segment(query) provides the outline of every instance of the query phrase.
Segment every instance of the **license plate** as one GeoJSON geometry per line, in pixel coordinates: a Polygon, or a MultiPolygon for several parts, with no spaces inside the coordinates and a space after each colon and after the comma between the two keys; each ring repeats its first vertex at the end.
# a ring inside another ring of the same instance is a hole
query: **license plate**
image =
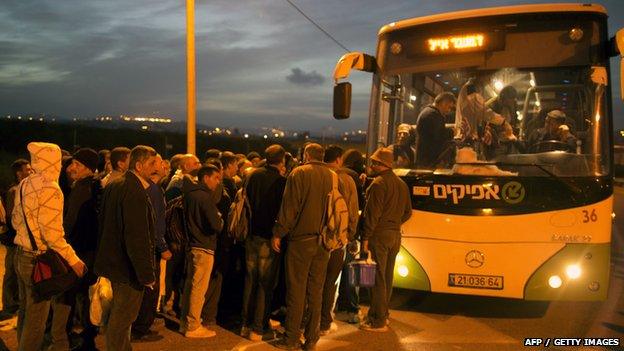
{"type": "Polygon", "coordinates": [[[463,274],[449,273],[448,281],[448,285],[454,287],[477,288],[482,289],[486,289],[503,290],[503,276],[474,275],[468,274],[463,274]]]}

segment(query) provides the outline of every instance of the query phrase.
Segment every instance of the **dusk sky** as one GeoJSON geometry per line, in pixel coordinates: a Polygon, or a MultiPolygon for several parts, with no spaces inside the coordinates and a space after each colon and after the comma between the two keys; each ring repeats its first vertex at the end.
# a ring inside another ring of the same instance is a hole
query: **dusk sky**
{"type": "MultiPolygon", "coordinates": [[[[107,0],[95,1],[73,0],[2,0],[0,7],[0,114],[45,113],[68,117],[131,114],[155,114],[183,121],[186,115],[185,0],[107,0]]],[[[331,76],[336,61],[345,52],[309,22],[284,0],[196,0],[197,96],[198,123],[216,126],[272,126],[285,128],[318,130],[328,126],[338,130],[366,128],[371,79],[370,74],[356,73],[352,76],[354,99],[351,120],[334,122],[331,112],[333,82],[331,76]]],[[[307,14],[349,49],[374,54],[378,29],[385,24],[402,19],[458,10],[524,3],[539,3],[544,1],[520,1],[328,0],[292,0],[307,14]]],[[[624,26],[624,0],[600,1],[610,14],[609,35],[624,26]]],[[[614,97],[616,127],[624,128],[623,110],[619,95],[619,58],[613,58],[612,86],[614,97]]]]}

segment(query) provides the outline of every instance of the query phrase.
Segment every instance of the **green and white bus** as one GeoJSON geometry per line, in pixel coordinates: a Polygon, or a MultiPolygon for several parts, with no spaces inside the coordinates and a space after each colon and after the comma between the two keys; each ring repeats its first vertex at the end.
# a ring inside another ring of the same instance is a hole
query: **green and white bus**
{"type": "Polygon", "coordinates": [[[624,51],[624,31],[609,39],[606,8],[593,4],[541,4],[481,9],[447,13],[392,22],[379,30],[376,57],[357,52],[348,53],[339,60],[334,71],[334,117],[340,119],[350,116],[351,84],[344,81],[353,69],[373,73],[367,147],[369,156],[378,146],[391,146],[409,155],[407,164],[396,165],[395,171],[408,185],[412,193],[413,216],[402,228],[402,245],[395,268],[394,286],[425,291],[536,300],[602,300],[606,298],[609,282],[613,192],[613,134],[609,59],[624,51]],[[511,132],[492,142],[492,135],[501,131],[482,120],[470,147],[477,151],[478,159],[460,159],[458,150],[465,145],[458,138],[460,122],[455,122],[462,100],[446,118],[447,141],[434,167],[420,167],[418,157],[418,114],[442,92],[451,92],[458,98],[469,81],[474,85],[483,102],[479,107],[486,116],[505,87],[512,86],[516,100],[506,118],[513,118],[511,132]],[[573,146],[555,138],[529,145],[531,135],[544,130],[547,116],[553,110],[566,117],[563,126],[574,141],[573,146]],[[410,130],[408,143],[396,140],[399,125],[410,130]],[[483,149],[493,150],[486,157],[483,149]]]}

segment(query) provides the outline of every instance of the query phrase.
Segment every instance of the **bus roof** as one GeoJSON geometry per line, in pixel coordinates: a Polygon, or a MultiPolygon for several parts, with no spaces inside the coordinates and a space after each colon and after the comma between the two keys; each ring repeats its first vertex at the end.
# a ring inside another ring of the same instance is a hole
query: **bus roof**
{"type": "Polygon", "coordinates": [[[397,30],[411,27],[426,24],[451,20],[503,15],[530,13],[555,12],[590,12],[606,14],[606,10],[602,5],[596,4],[562,3],[557,4],[537,4],[486,8],[460,11],[444,13],[409,19],[391,23],[384,26],[380,29],[378,35],[380,35],[397,30]]]}

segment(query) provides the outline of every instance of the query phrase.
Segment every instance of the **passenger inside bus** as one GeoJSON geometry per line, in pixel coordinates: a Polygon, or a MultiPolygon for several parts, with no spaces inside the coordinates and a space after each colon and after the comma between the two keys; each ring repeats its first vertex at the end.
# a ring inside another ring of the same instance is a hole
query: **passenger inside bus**
{"type": "Polygon", "coordinates": [[[481,140],[485,135],[482,128],[483,123],[490,123],[498,126],[506,122],[504,117],[487,106],[481,92],[478,82],[475,78],[471,78],[461,89],[457,100],[456,121],[456,127],[458,131],[456,138],[460,140],[463,144],[473,146],[476,150],[480,149],[479,144],[481,140]]]}
{"type": "Polygon", "coordinates": [[[436,96],[433,103],[423,108],[418,116],[416,129],[417,133],[417,162],[418,168],[432,169],[441,163],[446,164],[445,160],[452,156],[454,147],[452,143],[452,134],[445,128],[445,117],[451,113],[455,108],[456,98],[451,92],[443,92],[436,96]]]}
{"type": "Polygon", "coordinates": [[[560,110],[551,110],[546,116],[544,124],[544,127],[536,130],[530,135],[527,141],[528,152],[533,153],[559,150],[573,153],[576,149],[577,140],[575,136],[571,133],[568,125],[566,125],[566,116],[564,112],[560,110]]]}
{"type": "Polygon", "coordinates": [[[506,123],[499,125],[492,123],[488,123],[485,129],[485,141],[484,150],[485,158],[489,160],[501,155],[521,153],[524,151],[524,145],[520,142],[516,136],[518,132],[517,99],[518,92],[512,85],[508,85],[501,89],[497,96],[489,100],[487,104],[493,111],[499,114],[504,118],[506,123]]]}
{"type": "Polygon", "coordinates": [[[402,122],[397,128],[397,136],[396,143],[389,146],[389,148],[393,151],[394,159],[393,168],[410,168],[414,163],[416,154],[415,145],[415,140],[414,131],[410,125],[402,122]]]}

